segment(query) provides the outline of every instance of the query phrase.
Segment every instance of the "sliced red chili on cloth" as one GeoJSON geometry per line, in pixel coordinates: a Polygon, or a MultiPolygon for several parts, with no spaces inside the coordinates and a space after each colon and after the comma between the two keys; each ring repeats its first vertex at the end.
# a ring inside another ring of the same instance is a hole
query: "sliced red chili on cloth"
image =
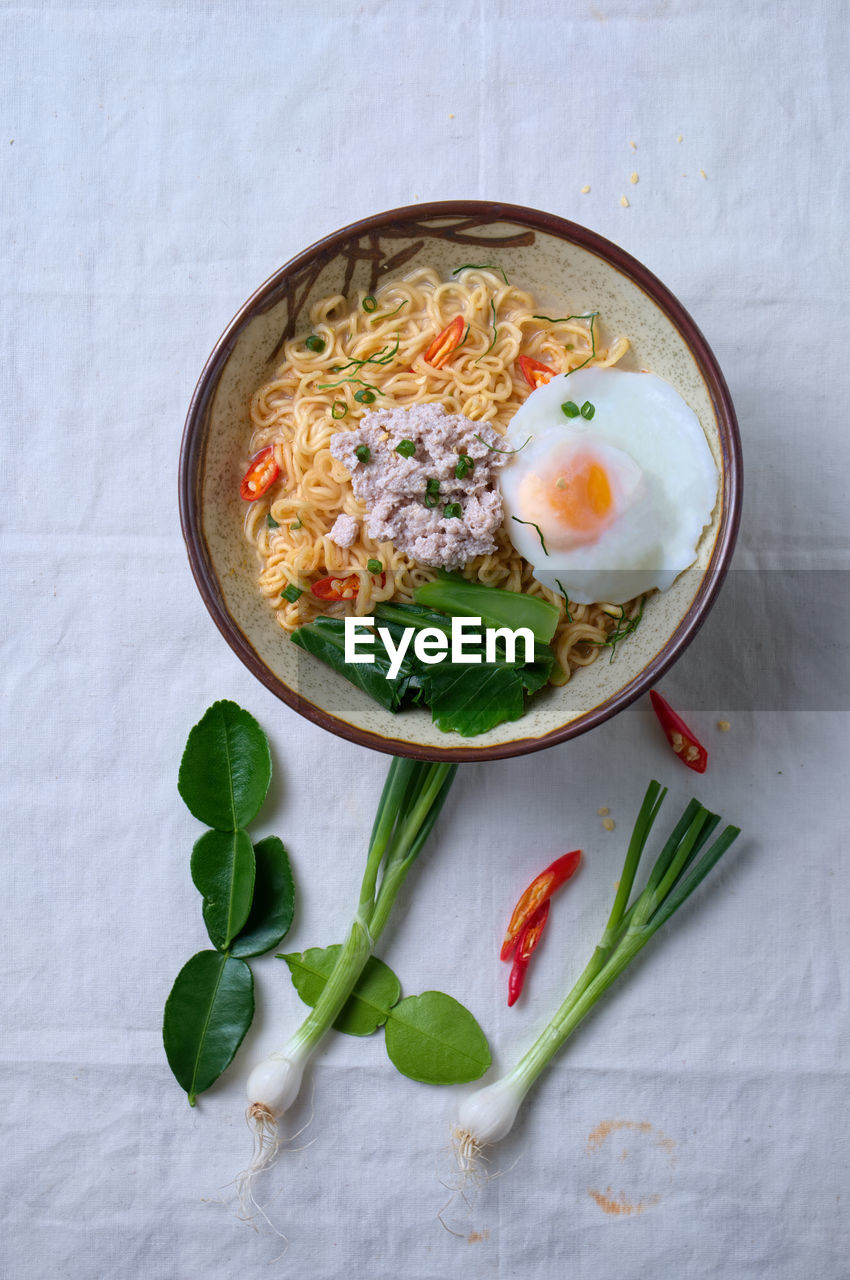
{"type": "Polygon", "coordinates": [[[508,1006],[510,1007],[515,1003],[522,991],[530,958],[540,940],[548,918],[551,900],[547,898],[535,911],[520,934],[517,944],[508,985],[508,1006]]]}
{"type": "Polygon", "coordinates": [[[500,956],[501,960],[509,960],[516,950],[521,934],[541,905],[550,898],[557,889],[576,872],[581,859],[581,850],[574,850],[560,857],[536,877],[521,896],[513,912],[501,949],[500,956]]]}
{"type": "Polygon", "coordinates": [[[435,368],[441,368],[460,343],[463,335],[464,325],[463,317],[458,315],[438,334],[424,354],[424,360],[435,368]]]}
{"type": "Polygon", "coordinates": [[[555,374],[555,370],[531,357],[520,355],[517,362],[525,380],[531,388],[535,388],[548,382],[555,374]]]}
{"type": "Polygon", "coordinates": [[[705,772],[708,758],[706,749],[662,695],[652,689],[650,696],[652,707],[673,750],[686,766],[699,773],[705,772]]]}
{"type": "Polygon", "coordinates": [[[248,469],[242,479],[240,487],[241,498],[252,501],[265,493],[279,476],[281,470],[275,458],[273,446],[267,446],[253,457],[248,469]]]}

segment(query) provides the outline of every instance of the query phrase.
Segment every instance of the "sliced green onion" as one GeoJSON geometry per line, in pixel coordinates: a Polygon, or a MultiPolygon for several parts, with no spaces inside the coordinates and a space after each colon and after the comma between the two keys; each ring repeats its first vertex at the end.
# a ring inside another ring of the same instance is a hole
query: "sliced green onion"
{"type": "Polygon", "coordinates": [[[383,566],[381,561],[377,559],[371,558],[367,560],[367,568],[370,573],[379,573],[383,571],[383,566]]]}
{"type": "Polygon", "coordinates": [[[375,400],[375,395],[371,390],[365,389],[354,394],[354,400],[359,403],[366,404],[372,404],[375,400]]]}
{"type": "Polygon", "coordinates": [[[416,445],[411,439],[404,438],[395,446],[395,451],[404,457],[412,457],[416,451],[416,445]]]}
{"type": "Polygon", "coordinates": [[[303,527],[303,523],[299,515],[297,520],[293,523],[291,523],[289,527],[291,531],[295,531],[299,530],[303,527]]]}
{"type": "Polygon", "coordinates": [[[269,529],[275,529],[280,527],[279,522],[276,521],[270,511],[266,518],[266,522],[269,529]]]}
{"type": "Polygon", "coordinates": [[[581,416],[586,420],[591,420],[595,414],[595,407],[590,401],[585,401],[581,407],[581,416]]]}
{"type": "Polygon", "coordinates": [[[426,493],[439,493],[440,489],[440,480],[436,477],[429,477],[426,481],[426,493]]]}
{"type": "Polygon", "coordinates": [[[569,401],[561,405],[562,412],[569,418],[575,418],[580,415],[581,411],[578,405],[574,401],[569,401]]]}
{"type": "Polygon", "coordinates": [[[333,419],[340,420],[346,416],[348,411],[347,404],[343,401],[338,400],[338,401],[333,402],[331,409],[331,415],[333,419]]]}
{"type": "Polygon", "coordinates": [[[424,505],[427,509],[433,509],[437,506],[439,499],[439,495],[432,492],[426,492],[423,499],[424,505]]]}
{"type": "Polygon", "coordinates": [[[305,341],[305,345],[309,351],[319,353],[324,351],[326,343],[319,335],[311,334],[305,341]]]}
{"type": "Polygon", "coordinates": [[[369,294],[364,297],[362,304],[363,310],[371,314],[377,310],[378,304],[374,295],[369,294]]]}
{"type": "Polygon", "coordinates": [[[371,451],[368,445],[362,444],[354,448],[354,453],[359,462],[364,463],[364,464],[369,462],[371,457],[371,451]]]}
{"type": "Polygon", "coordinates": [[[291,603],[295,603],[300,598],[304,591],[293,584],[290,584],[280,593],[281,597],[285,599],[291,603]]]}
{"type": "Polygon", "coordinates": [[[474,460],[468,455],[460,454],[458,460],[455,470],[455,477],[458,479],[464,479],[467,474],[474,470],[474,460]]]}
{"type": "Polygon", "coordinates": [[[444,506],[443,513],[444,518],[462,518],[462,507],[460,503],[448,503],[444,506]]]}

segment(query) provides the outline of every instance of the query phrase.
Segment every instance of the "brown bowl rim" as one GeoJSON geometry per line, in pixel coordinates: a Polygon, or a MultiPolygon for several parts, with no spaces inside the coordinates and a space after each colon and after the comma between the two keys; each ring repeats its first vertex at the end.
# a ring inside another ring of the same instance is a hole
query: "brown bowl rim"
{"type": "Polygon", "coordinates": [[[728,387],[713,352],[695,321],[669,290],[654,274],[619,246],[583,226],[553,214],[510,203],[476,200],[432,202],[396,208],[356,221],[316,241],[278,269],[255,290],[226,327],[205,364],[190,401],[181,442],[178,485],[181,527],[194,579],[212,619],[232,649],[257,679],[288,706],[320,727],[361,746],[417,759],[468,762],[503,759],[539,751],[582,735],[626,708],[656,683],[692,642],[713,604],[731,561],[740,522],[742,494],[742,451],[737,421],[728,387]],[[682,335],[708,389],[720,429],[723,464],[722,514],[710,560],[689,610],[663,648],[626,687],[579,718],[548,733],[489,746],[435,747],[388,737],[350,723],[322,709],[287,686],[267,668],[231,616],[219,586],[201,526],[200,479],[205,443],[198,429],[217,386],[219,377],[243,328],[287,274],[308,264],[318,253],[332,251],[350,238],[365,235],[392,221],[412,221],[453,216],[486,215],[544,232],[576,244],[607,261],[651,297],[682,335]]]}

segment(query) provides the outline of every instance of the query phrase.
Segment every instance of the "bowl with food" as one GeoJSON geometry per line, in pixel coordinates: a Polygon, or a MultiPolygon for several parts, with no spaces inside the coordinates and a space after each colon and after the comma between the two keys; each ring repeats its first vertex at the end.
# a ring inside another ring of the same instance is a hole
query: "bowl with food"
{"type": "Polygon", "coordinates": [[[401,208],[361,220],[310,246],[259,287],[228,326],[202,372],[187,415],[180,460],[180,517],[195,581],[218,628],[253,673],[294,710],[344,738],[397,755],[468,760],[508,757],[566,741],[610,718],[654,684],[694,637],[719,588],[733,551],[742,500],[740,444],[733,406],[718,364],[697,326],[669,291],[636,259],[589,230],[548,213],[495,202],[461,201],[401,208]]]}

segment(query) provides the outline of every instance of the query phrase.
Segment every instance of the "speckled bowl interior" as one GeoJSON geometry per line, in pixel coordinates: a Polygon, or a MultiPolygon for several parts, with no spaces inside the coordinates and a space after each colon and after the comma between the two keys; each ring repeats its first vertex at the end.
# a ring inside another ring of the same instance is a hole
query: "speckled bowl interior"
{"type": "Polygon", "coordinates": [[[693,637],[718,588],[733,548],[740,507],[740,449],[733,407],[715,359],[692,320],[660,282],[619,248],[579,226],[537,211],[486,202],[461,202],[396,210],[355,224],[314,245],[278,271],[247,302],[222,337],[203,371],[188,414],[181,456],[180,493],[183,528],[195,578],[215,622],[235,650],[260,679],[289,705],[335,733],[382,750],[428,758],[482,759],[522,754],[577,735],[617,712],[655,682],[693,637]],[[248,409],[251,395],[273,372],[283,339],[308,326],[311,303],[330,294],[369,289],[420,264],[445,273],[468,261],[497,262],[512,281],[534,293],[545,313],[558,314],[598,311],[606,337],[628,336],[632,349],[621,367],[651,370],[672,384],[699,417],[722,478],[712,522],[702,535],[696,563],[666,593],[649,598],[641,625],[609,662],[607,650],[593,665],[579,670],[565,687],[547,689],[530,700],[524,717],[471,740],[437,731],[425,709],[392,715],[319,661],[290,643],[258,589],[258,560],[243,534],[244,505],[238,494],[251,432],[248,409]]]}

